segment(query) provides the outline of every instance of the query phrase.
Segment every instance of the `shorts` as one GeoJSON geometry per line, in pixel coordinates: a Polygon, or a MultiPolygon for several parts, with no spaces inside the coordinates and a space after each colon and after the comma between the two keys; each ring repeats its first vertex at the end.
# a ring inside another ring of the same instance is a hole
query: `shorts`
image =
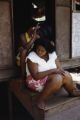
{"type": "Polygon", "coordinates": [[[34,80],[32,76],[30,75],[29,75],[26,80],[27,85],[31,90],[41,92],[43,89],[45,85],[47,80],[48,80],[48,76],[47,76],[42,79],[38,80],[34,80]]]}

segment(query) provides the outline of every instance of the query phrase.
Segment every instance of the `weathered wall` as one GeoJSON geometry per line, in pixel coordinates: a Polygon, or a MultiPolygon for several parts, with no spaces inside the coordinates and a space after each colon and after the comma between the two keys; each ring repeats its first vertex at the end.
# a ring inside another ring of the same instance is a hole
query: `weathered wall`
{"type": "Polygon", "coordinates": [[[13,69],[12,71],[13,63],[13,51],[12,42],[11,29],[10,14],[10,3],[7,1],[0,1],[0,79],[2,82],[2,79],[10,78],[11,77],[13,73],[12,74],[13,69]]]}
{"type": "Polygon", "coordinates": [[[68,59],[70,55],[70,0],[56,0],[56,44],[57,52],[59,56],[59,58],[64,59],[68,59]]]}
{"type": "Polygon", "coordinates": [[[75,57],[80,57],[80,11],[78,12],[73,12],[72,17],[73,18],[72,23],[72,57],[77,58],[75,57]]]}
{"type": "Polygon", "coordinates": [[[56,5],[59,6],[57,5],[66,6],[70,6],[70,0],[56,0],[56,5]]]}
{"type": "MultiPolygon", "coordinates": [[[[71,0],[55,0],[56,2],[55,8],[56,18],[55,16],[56,26],[55,24],[56,28],[56,33],[55,31],[56,35],[56,41],[55,39],[56,43],[56,49],[60,59],[61,59],[62,66],[65,67],[69,67],[67,68],[71,67],[80,66],[80,56],[78,59],[77,57],[73,58],[72,53],[73,52],[74,52],[72,48],[73,48],[72,39],[72,28],[73,30],[72,25],[72,15],[71,8],[72,10],[71,6],[72,8],[71,4],[71,0]]],[[[75,54],[78,56],[79,56],[79,51],[78,49],[76,50],[78,53],[75,54]]],[[[78,47],[79,49],[79,45],[77,45],[77,43],[76,44],[78,47]]],[[[77,42],[76,40],[78,39],[75,39],[76,43],[77,42]]],[[[77,48],[76,46],[75,50],[77,48]]]]}
{"type": "Polygon", "coordinates": [[[7,2],[0,2],[0,66],[2,66],[2,67],[6,65],[11,65],[12,63],[12,47],[11,34],[10,17],[9,7],[9,3],[7,2]]]}

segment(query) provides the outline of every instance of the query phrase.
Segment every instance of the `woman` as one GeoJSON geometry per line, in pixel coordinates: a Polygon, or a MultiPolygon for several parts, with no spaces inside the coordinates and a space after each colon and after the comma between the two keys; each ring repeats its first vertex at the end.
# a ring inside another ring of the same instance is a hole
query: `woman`
{"type": "Polygon", "coordinates": [[[28,69],[26,65],[27,72],[27,76],[28,74],[26,81],[29,88],[35,91],[36,91],[40,92],[39,97],[37,101],[37,104],[40,109],[43,109],[44,105],[44,101],[48,98],[48,96],[54,93],[55,93],[63,86],[71,96],[80,96],[80,91],[78,90],[77,89],[73,83],[72,79],[70,75],[67,71],[65,71],[61,68],[58,58],[57,60],[57,56],[55,50],[48,40],[41,39],[37,39],[39,40],[35,41],[35,44],[32,52],[30,52],[26,59],[28,67],[28,69]]]}

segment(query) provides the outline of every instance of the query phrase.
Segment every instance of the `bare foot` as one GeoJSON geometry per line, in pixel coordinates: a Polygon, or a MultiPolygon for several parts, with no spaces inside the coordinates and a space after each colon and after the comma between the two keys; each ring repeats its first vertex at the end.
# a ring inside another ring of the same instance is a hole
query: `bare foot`
{"type": "Polygon", "coordinates": [[[72,94],[73,97],[79,97],[80,95],[80,90],[74,90],[72,94]]]}

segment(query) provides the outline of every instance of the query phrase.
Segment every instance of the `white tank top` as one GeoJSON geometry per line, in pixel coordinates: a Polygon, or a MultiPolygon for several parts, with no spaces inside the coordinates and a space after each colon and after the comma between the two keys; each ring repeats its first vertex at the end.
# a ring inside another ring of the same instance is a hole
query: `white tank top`
{"type": "Polygon", "coordinates": [[[56,52],[50,53],[49,55],[49,59],[50,60],[46,61],[38,56],[35,52],[33,52],[29,53],[29,54],[26,58],[26,69],[27,75],[30,75],[30,73],[28,69],[27,63],[27,59],[29,59],[33,62],[38,64],[38,71],[41,72],[45,71],[56,68],[55,59],[56,61],[57,57],[56,52]]]}

